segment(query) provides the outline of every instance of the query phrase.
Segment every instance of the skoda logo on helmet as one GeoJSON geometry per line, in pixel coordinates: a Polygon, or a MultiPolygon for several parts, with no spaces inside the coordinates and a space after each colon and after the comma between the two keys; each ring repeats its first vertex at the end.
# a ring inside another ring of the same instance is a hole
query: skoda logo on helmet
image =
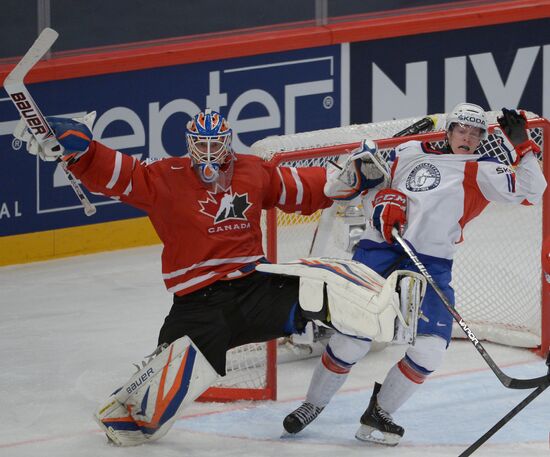
{"type": "Polygon", "coordinates": [[[486,124],[485,119],[478,117],[462,113],[458,115],[458,119],[460,123],[468,123],[471,125],[478,125],[483,128],[485,128],[486,124]]]}
{"type": "Polygon", "coordinates": [[[454,108],[446,117],[445,125],[445,129],[447,132],[451,130],[452,126],[457,123],[472,127],[476,127],[482,130],[482,140],[486,140],[488,135],[487,126],[487,118],[484,110],[478,105],[465,102],[457,104],[454,108]]]}

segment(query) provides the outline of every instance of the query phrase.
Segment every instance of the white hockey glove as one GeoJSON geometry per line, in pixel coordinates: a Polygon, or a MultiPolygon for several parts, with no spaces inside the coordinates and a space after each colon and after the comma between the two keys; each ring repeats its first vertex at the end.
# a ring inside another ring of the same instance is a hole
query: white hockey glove
{"type": "Polygon", "coordinates": [[[386,162],[376,155],[377,147],[375,143],[369,139],[365,139],[358,148],[352,151],[350,155],[344,156],[340,159],[338,164],[329,163],[327,170],[327,181],[325,185],[324,190],[326,196],[335,200],[348,200],[354,198],[364,191],[375,187],[389,180],[390,173],[386,162]]]}
{"type": "Polygon", "coordinates": [[[93,137],[91,129],[97,113],[93,111],[82,117],[73,119],[57,117],[47,117],[46,119],[55,133],[56,138],[40,144],[27,127],[25,122],[22,118],[18,123],[13,133],[14,137],[26,143],[26,149],[30,154],[37,155],[44,161],[54,161],[64,155],[69,154],[73,160],[76,160],[86,152],[93,137]]]}
{"type": "Polygon", "coordinates": [[[503,108],[502,111],[503,114],[497,118],[500,127],[495,127],[494,132],[495,136],[499,139],[501,149],[507,155],[510,165],[514,166],[518,165],[523,156],[530,152],[539,153],[540,149],[536,143],[531,140],[527,131],[526,126],[527,121],[524,112],[503,108]]]}

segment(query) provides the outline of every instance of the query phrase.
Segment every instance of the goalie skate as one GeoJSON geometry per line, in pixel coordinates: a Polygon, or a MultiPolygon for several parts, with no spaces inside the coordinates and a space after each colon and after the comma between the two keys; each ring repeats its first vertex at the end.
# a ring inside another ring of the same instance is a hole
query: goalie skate
{"type": "Polygon", "coordinates": [[[136,422],[132,418],[128,410],[123,403],[119,402],[115,396],[118,390],[116,390],[98,410],[94,415],[94,419],[105,433],[109,443],[116,446],[130,446],[143,444],[148,438],[140,429],[136,422]],[[125,423],[125,427],[116,428],[110,423],[111,421],[121,423],[125,423]]]}
{"type": "Polygon", "coordinates": [[[391,446],[396,446],[404,434],[404,428],[394,423],[391,415],[382,409],[377,402],[377,395],[381,387],[379,383],[375,383],[373,394],[367,409],[362,416],[360,420],[361,424],[355,436],[358,440],[391,446]]]}

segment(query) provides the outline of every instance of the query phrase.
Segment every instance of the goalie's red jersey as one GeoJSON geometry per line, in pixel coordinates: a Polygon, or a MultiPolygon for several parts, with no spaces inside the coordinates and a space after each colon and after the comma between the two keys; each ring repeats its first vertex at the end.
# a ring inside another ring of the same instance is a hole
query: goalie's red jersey
{"type": "Polygon", "coordinates": [[[262,209],[277,207],[287,212],[299,212],[309,214],[331,205],[332,201],[324,196],[323,189],[326,177],[324,168],[318,167],[297,168],[277,167],[254,156],[238,154],[230,189],[216,193],[206,190],[195,174],[187,157],[140,162],[133,158],[93,141],[88,152],[69,168],[90,191],[118,198],[122,201],[145,211],[164,245],[162,257],[162,273],[168,291],[182,296],[223,278],[237,277],[244,266],[251,264],[264,257],[260,221],[262,209]]]}

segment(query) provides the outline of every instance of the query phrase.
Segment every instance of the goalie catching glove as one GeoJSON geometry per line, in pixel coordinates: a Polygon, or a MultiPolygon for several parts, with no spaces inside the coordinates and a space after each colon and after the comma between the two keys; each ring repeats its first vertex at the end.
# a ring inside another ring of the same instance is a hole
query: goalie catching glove
{"type": "Polygon", "coordinates": [[[540,148],[529,137],[526,127],[527,120],[523,111],[510,110],[503,107],[502,112],[503,114],[497,118],[500,127],[495,128],[494,133],[500,140],[500,148],[508,155],[508,159],[511,165],[516,166],[525,154],[531,152],[540,153],[540,148]]]}
{"type": "Polygon", "coordinates": [[[324,190],[326,196],[335,200],[349,200],[354,198],[364,191],[375,187],[387,181],[390,175],[387,163],[376,155],[377,147],[375,143],[370,139],[366,139],[361,142],[360,147],[352,151],[349,155],[341,157],[338,164],[330,162],[327,168],[327,181],[325,185],[324,190]]]}
{"type": "Polygon", "coordinates": [[[373,201],[373,211],[372,218],[373,226],[379,231],[386,242],[390,244],[394,242],[392,234],[392,228],[396,227],[401,235],[404,231],[404,227],[407,221],[406,215],[407,203],[407,198],[405,194],[395,189],[388,188],[378,191],[373,201]]]}
{"type": "Polygon", "coordinates": [[[65,155],[66,159],[70,159],[74,161],[78,160],[88,149],[93,137],[91,129],[97,113],[94,111],[80,118],[47,117],[46,119],[55,134],[55,140],[50,140],[40,144],[27,127],[25,122],[22,118],[18,123],[13,133],[14,137],[26,143],[26,149],[30,154],[37,155],[44,161],[54,161],[65,155]]]}

